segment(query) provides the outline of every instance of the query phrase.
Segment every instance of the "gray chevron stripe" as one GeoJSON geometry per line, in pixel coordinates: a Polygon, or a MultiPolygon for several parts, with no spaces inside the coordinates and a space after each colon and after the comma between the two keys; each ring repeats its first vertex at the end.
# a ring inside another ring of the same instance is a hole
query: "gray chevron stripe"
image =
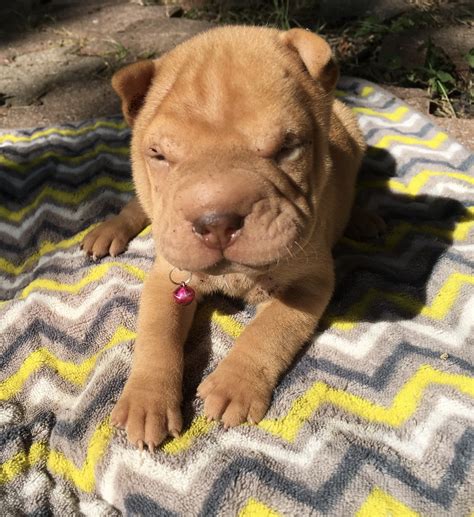
{"type": "MultiPolygon", "coordinates": [[[[432,125],[422,120],[422,126],[418,129],[410,131],[404,131],[395,129],[391,129],[390,133],[393,134],[407,135],[412,136],[423,137],[432,129],[432,125]]],[[[375,140],[375,135],[384,131],[386,131],[382,128],[371,128],[366,134],[367,140],[375,140]]]]}
{"type": "Polygon", "coordinates": [[[466,172],[470,170],[474,167],[474,154],[469,154],[459,165],[453,165],[453,163],[441,160],[434,160],[427,158],[413,158],[403,165],[398,168],[398,176],[403,176],[410,171],[411,167],[420,166],[424,168],[435,168],[439,170],[456,170],[462,172],[466,172]]]}
{"type": "Polygon", "coordinates": [[[84,336],[79,338],[62,331],[40,318],[35,318],[16,339],[12,343],[4,344],[0,356],[0,365],[3,367],[12,360],[12,358],[28,345],[28,340],[30,335],[43,336],[52,342],[71,351],[74,355],[76,360],[81,358],[82,356],[90,354],[92,348],[103,333],[104,327],[106,327],[108,320],[114,318],[114,310],[120,308],[121,315],[125,310],[135,316],[137,312],[137,303],[127,298],[117,297],[104,305],[85,330],[84,336]]]}
{"type": "Polygon", "coordinates": [[[0,176],[3,182],[10,187],[10,191],[14,193],[19,189],[29,189],[24,186],[31,182],[36,186],[35,180],[39,177],[44,177],[44,174],[54,169],[56,178],[60,178],[68,174],[84,174],[89,172],[91,168],[98,170],[109,167],[119,171],[130,172],[130,166],[128,158],[118,155],[107,153],[101,153],[99,156],[83,162],[79,165],[68,165],[51,160],[32,170],[28,176],[23,177],[19,175],[5,175],[5,171],[0,171],[0,176]]]}
{"type": "Polygon", "coordinates": [[[27,185],[19,186],[15,186],[5,183],[3,188],[4,192],[0,194],[0,201],[3,205],[8,206],[13,209],[19,205],[29,204],[29,200],[33,200],[44,187],[45,180],[46,178],[49,187],[64,191],[69,191],[76,190],[92,179],[96,179],[98,175],[109,176],[121,180],[126,180],[131,178],[130,164],[127,159],[122,163],[118,162],[112,168],[109,163],[100,164],[92,163],[90,167],[86,167],[81,170],[79,174],[56,174],[56,171],[52,172],[51,168],[47,167],[42,170],[41,174],[35,175],[27,185]]]}
{"type": "MultiPolygon", "coordinates": [[[[114,185],[100,186],[93,194],[95,199],[100,198],[100,194],[108,193],[105,195],[109,197],[114,197],[118,200],[125,200],[133,195],[133,191],[129,191],[128,188],[129,181],[114,180],[123,188],[119,190],[114,185]]],[[[13,221],[10,219],[0,217],[0,223],[3,232],[10,233],[13,235],[19,233],[14,230],[17,228],[21,228],[28,225],[28,220],[35,216],[35,211],[38,213],[39,209],[30,205],[27,210],[28,211],[22,213],[23,217],[18,221],[13,221]],[[11,228],[11,232],[8,231],[10,226],[11,228]]],[[[50,214],[55,212],[54,208],[62,208],[68,211],[73,212],[78,203],[71,202],[57,203],[50,195],[42,196],[41,213],[49,210],[50,214]]],[[[18,207],[12,209],[11,212],[19,212],[18,207]]]]}
{"type": "Polygon", "coordinates": [[[445,509],[449,509],[456,494],[456,489],[465,478],[469,467],[471,463],[474,446],[474,432],[473,428],[468,428],[455,446],[455,456],[438,486],[433,486],[414,475],[395,458],[389,458],[369,448],[351,444],[346,454],[331,477],[320,487],[316,490],[312,490],[299,483],[292,480],[270,468],[262,462],[255,458],[246,457],[238,458],[221,473],[210,492],[212,496],[207,499],[200,512],[201,516],[219,515],[220,503],[229,487],[233,484],[238,476],[247,473],[257,476],[261,482],[271,485],[275,489],[283,492],[289,497],[293,498],[307,506],[326,514],[344,494],[364,464],[371,464],[385,475],[393,476],[403,482],[408,489],[427,499],[435,502],[445,509]]]}
{"type": "MultiPolygon", "coordinates": [[[[10,301],[14,301],[13,294],[26,288],[37,278],[44,280],[57,277],[67,284],[80,281],[95,263],[90,257],[85,257],[77,247],[55,260],[45,260],[32,270],[23,272],[22,275],[6,277],[4,282],[0,287],[0,300],[10,301]]],[[[148,270],[153,261],[153,255],[145,256],[139,253],[127,251],[123,254],[131,265],[135,266],[145,271],[148,270]]],[[[121,277],[127,274],[119,270],[111,272],[111,277],[117,276],[121,277]]],[[[93,282],[83,289],[93,289],[98,285],[93,282]]],[[[52,290],[51,294],[52,298],[64,296],[52,290]]],[[[113,259],[103,259],[102,262],[106,264],[113,259]]],[[[139,282],[136,278],[132,276],[130,281],[139,282]]],[[[50,293],[47,289],[44,293],[50,293]]],[[[104,279],[99,285],[105,282],[104,279]]]]}
{"type": "Polygon", "coordinates": [[[0,243],[5,254],[11,253],[15,255],[16,260],[20,259],[19,254],[23,257],[26,253],[28,257],[37,246],[38,242],[49,239],[53,242],[57,242],[74,234],[93,223],[98,222],[118,212],[131,197],[132,193],[109,190],[94,193],[93,197],[89,198],[87,204],[71,207],[45,203],[41,205],[41,211],[34,212],[18,224],[5,224],[5,221],[0,221],[0,243]],[[58,222],[53,224],[52,219],[58,222]]]}

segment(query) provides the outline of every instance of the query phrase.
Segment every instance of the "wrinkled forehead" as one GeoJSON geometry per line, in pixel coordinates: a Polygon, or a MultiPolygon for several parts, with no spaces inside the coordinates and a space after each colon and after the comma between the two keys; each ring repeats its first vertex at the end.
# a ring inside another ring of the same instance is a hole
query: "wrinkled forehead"
{"type": "Polygon", "coordinates": [[[306,133],[311,130],[311,114],[305,92],[296,79],[294,70],[278,55],[269,56],[263,53],[226,52],[225,48],[219,48],[210,53],[196,57],[191,53],[172,71],[173,79],[168,86],[166,94],[158,106],[150,128],[151,133],[171,133],[182,132],[183,127],[187,127],[187,133],[179,136],[197,138],[204,133],[213,132],[221,138],[231,134],[258,138],[273,133],[289,132],[296,133],[306,133]]]}

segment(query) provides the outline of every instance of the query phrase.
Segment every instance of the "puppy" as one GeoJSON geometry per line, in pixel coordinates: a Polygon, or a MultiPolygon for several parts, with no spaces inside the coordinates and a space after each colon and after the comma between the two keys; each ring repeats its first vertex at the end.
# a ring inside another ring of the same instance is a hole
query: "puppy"
{"type": "Polygon", "coordinates": [[[181,430],[183,347],[199,300],[208,293],[221,292],[257,305],[257,316],[236,341],[228,355],[200,385],[197,393],[204,401],[204,414],[230,427],[246,422],[257,423],[263,418],[269,406],[275,385],[313,332],[333,293],[334,267],[331,250],[348,223],[354,198],[356,177],[366,145],[351,110],[333,97],[339,72],[327,43],[315,34],[298,28],[283,32],[271,28],[227,27],[214,29],[194,37],[158,59],[139,62],[116,72],[111,83],[121,99],[124,116],[132,128],[131,159],[137,197],[127,204],[119,214],[96,228],[85,237],[82,248],[95,257],[120,254],[135,235],[151,222],[157,255],[143,288],[131,375],[111,415],[112,424],[126,428],[130,442],[152,450],[169,435],[177,436],[181,430]]]}

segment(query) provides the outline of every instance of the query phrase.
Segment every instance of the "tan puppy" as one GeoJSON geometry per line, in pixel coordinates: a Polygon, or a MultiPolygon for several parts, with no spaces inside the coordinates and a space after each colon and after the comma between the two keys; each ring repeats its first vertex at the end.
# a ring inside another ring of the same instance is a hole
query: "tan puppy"
{"type": "Polygon", "coordinates": [[[366,146],[352,112],[333,97],[338,71],[326,42],[315,34],[297,28],[284,33],[270,28],[224,27],[198,35],[157,60],[137,63],[118,71],[111,84],[121,98],[124,115],[133,128],[131,155],[138,202],[135,198],[119,214],[88,234],[83,243],[84,250],[97,257],[122,253],[130,239],[151,222],[157,253],[156,261],[145,282],[140,307],[132,373],[110,418],[114,424],[125,427],[131,442],[154,449],[168,434],[176,436],[181,430],[183,347],[196,307],[196,300],[186,306],[178,305],[172,296],[176,287],[168,277],[174,267],[173,280],[184,280],[193,272],[191,284],[200,299],[204,294],[220,291],[258,305],[257,316],[237,340],[229,354],[199,386],[198,395],[203,398],[205,415],[222,421],[225,427],[262,420],[269,406],[274,387],[306,340],[311,336],[333,293],[334,271],[331,249],[344,231],[351,212],[356,176],[366,146]]]}

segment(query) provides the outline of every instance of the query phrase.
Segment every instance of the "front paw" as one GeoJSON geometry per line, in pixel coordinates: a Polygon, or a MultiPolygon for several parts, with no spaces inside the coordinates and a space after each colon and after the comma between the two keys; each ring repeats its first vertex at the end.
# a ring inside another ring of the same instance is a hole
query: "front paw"
{"type": "Polygon", "coordinates": [[[84,251],[95,259],[102,258],[108,254],[114,257],[124,252],[129,242],[135,235],[131,228],[129,227],[120,215],[118,215],[102,223],[87,234],[83,240],[81,246],[84,251]]]}
{"type": "Polygon", "coordinates": [[[259,422],[265,415],[270,404],[273,388],[272,384],[267,381],[262,373],[253,368],[243,368],[242,365],[233,364],[224,360],[199,386],[197,392],[198,396],[204,400],[204,412],[207,417],[213,420],[221,420],[225,428],[233,427],[246,422],[254,424],[259,422]]]}
{"type": "Polygon", "coordinates": [[[117,427],[126,428],[128,441],[142,449],[146,443],[151,453],[169,435],[177,438],[182,428],[182,416],[180,407],[181,399],[181,387],[171,387],[164,382],[150,381],[146,382],[129,379],[120,398],[111,413],[111,423],[117,427]]]}

